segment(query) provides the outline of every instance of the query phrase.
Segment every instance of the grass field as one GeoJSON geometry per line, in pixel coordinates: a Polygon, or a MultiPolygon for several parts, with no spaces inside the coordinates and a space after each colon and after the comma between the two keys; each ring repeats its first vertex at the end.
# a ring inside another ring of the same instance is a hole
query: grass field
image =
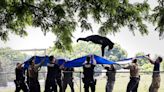
{"type": "MultiPolygon", "coordinates": [[[[116,79],[113,92],[126,92],[126,88],[129,81],[129,74],[127,73],[117,73],[116,79]]],[[[138,89],[138,92],[148,92],[149,87],[151,83],[152,78],[151,76],[153,75],[149,74],[141,74],[141,78],[138,89]]],[[[97,78],[96,92],[105,92],[106,78],[99,78],[98,80],[97,78]]],[[[13,87],[8,87],[4,88],[0,88],[0,92],[14,92],[15,88],[13,87]]],[[[161,76],[161,84],[160,88],[158,92],[164,92],[164,73],[162,73],[161,76]]],[[[77,80],[75,84],[74,82],[75,86],[74,84],[75,90],[75,92],[80,92],[80,82],[78,79],[78,82],[77,80]]],[[[83,84],[82,82],[81,88],[81,92],[85,92],[83,90],[83,84]]],[[[44,85],[41,85],[41,88],[42,92],[44,91],[44,85]]],[[[69,87],[68,87],[66,92],[71,92],[69,87]]]]}

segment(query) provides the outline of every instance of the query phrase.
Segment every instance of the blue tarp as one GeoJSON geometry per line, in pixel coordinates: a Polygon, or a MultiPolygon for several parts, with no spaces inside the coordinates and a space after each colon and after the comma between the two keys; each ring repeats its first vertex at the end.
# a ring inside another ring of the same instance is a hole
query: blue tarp
{"type": "MultiPolygon", "coordinates": [[[[81,67],[84,63],[86,59],[87,56],[83,56],[83,57],[78,58],[71,61],[69,61],[65,63],[65,67],[81,67]]],[[[103,58],[96,55],[94,55],[94,59],[96,60],[96,64],[118,64],[113,61],[108,60],[103,58]]],[[[90,62],[93,63],[93,61],[90,62]]]]}
{"type": "MultiPolygon", "coordinates": [[[[85,56],[72,60],[70,60],[66,62],[65,61],[64,59],[57,59],[58,64],[60,65],[64,63],[65,62],[64,66],[67,67],[81,67],[84,63],[86,59],[86,57],[89,55],[85,56]]],[[[118,64],[112,61],[110,61],[96,55],[94,55],[94,59],[95,59],[97,64],[118,64]]],[[[49,59],[48,56],[41,57],[39,56],[35,56],[35,64],[36,64],[40,63],[45,57],[45,61],[43,65],[44,66],[48,65],[46,64],[49,63],[49,59]]],[[[24,67],[27,68],[28,68],[29,64],[29,61],[33,58],[28,59],[30,60],[25,61],[25,63],[24,67]]],[[[93,64],[93,61],[92,62],[93,64]]]]}
{"type": "MultiPolygon", "coordinates": [[[[118,62],[121,61],[126,61],[134,59],[132,58],[128,58],[124,59],[118,60],[118,62]]],[[[143,56],[138,56],[134,58],[138,59],[141,58],[146,58],[143,56]]]]}
{"type": "Polygon", "coordinates": [[[35,57],[35,64],[36,64],[40,63],[44,58],[45,60],[45,61],[43,65],[44,66],[46,66],[49,61],[49,60],[48,56],[34,56],[32,57],[26,61],[24,63],[24,67],[26,70],[29,66],[29,61],[31,61],[33,57],[34,59],[35,57]]]}
{"type": "Polygon", "coordinates": [[[82,66],[86,59],[86,56],[84,56],[70,61],[67,61],[64,66],[67,67],[78,67],[82,66]]]}
{"type": "MultiPolygon", "coordinates": [[[[26,70],[29,66],[29,61],[31,61],[33,57],[36,59],[35,60],[35,64],[37,64],[41,62],[43,59],[44,61],[44,62],[43,66],[47,66],[47,63],[51,62],[50,61],[48,56],[33,56],[32,58],[31,56],[31,58],[24,62],[24,67],[26,70]]],[[[63,59],[58,59],[58,63],[59,65],[63,64],[65,60],[63,59]]]]}
{"type": "MultiPolygon", "coordinates": [[[[125,64],[132,63],[132,59],[135,59],[133,58],[125,58],[127,59],[122,59],[117,61],[116,63],[121,64],[125,64]]],[[[146,57],[143,56],[139,56],[135,57],[137,59],[141,59],[146,57]]]]}
{"type": "MultiPolygon", "coordinates": [[[[66,60],[64,59],[57,59],[57,63],[60,65],[62,65],[64,62],[65,62],[65,63],[64,66],[67,67],[81,67],[84,63],[86,59],[86,58],[88,55],[75,59],[66,61],[66,62],[64,61],[66,60]]],[[[133,59],[134,58],[129,58],[120,60],[117,62],[108,60],[96,55],[94,55],[94,59],[95,59],[97,64],[125,64],[133,62],[131,60],[130,62],[128,61],[133,59]]],[[[49,59],[48,56],[34,56],[35,58],[35,64],[36,64],[40,63],[44,58],[45,60],[43,66],[47,66],[47,63],[49,63],[49,59]]],[[[29,61],[33,58],[31,57],[29,60],[25,61],[25,63],[24,67],[27,69],[29,65],[29,61]]],[[[138,59],[139,58],[144,58],[144,56],[137,56],[136,58],[138,59]]],[[[93,63],[93,61],[90,62],[93,63]]]]}

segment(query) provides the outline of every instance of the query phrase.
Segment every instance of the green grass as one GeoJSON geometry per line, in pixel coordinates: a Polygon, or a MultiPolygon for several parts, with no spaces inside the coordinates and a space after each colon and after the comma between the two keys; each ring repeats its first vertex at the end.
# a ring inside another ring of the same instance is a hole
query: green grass
{"type": "MultiPolygon", "coordinates": [[[[116,79],[113,92],[126,92],[126,88],[129,81],[129,74],[127,73],[118,73],[116,77],[116,79]]],[[[151,74],[141,74],[141,78],[138,89],[138,92],[148,92],[148,90],[152,80],[151,74]]],[[[101,78],[97,80],[96,91],[97,92],[105,92],[106,78],[101,78]]],[[[158,92],[164,92],[164,74],[161,74],[161,84],[158,92]]],[[[6,88],[0,89],[0,92],[14,92],[15,88],[12,88],[8,87],[6,88]]],[[[80,82],[78,81],[77,80],[75,84],[74,82],[75,92],[80,92],[80,85],[79,86],[80,82]]],[[[66,92],[71,92],[69,86],[68,87],[66,92]]],[[[82,91],[81,92],[84,92],[83,86],[83,82],[81,86],[82,91]]],[[[44,88],[43,84],[41,87],[42,92],[43,92],[44,88]]]]}

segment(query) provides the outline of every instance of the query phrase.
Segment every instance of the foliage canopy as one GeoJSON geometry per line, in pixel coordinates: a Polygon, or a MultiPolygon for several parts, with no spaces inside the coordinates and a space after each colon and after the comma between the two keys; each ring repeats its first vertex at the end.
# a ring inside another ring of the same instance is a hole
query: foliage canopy
{"type": "MultiPolygon", "coordinates": [[[[25,36],[27,35],[27,31],[25,30],[27,26],[40,27],[45,35],[47,32],[51,32],[55,34],[57,38],[55,42],[55,45],[57,48],[71,50],[72,37],[72,33],[75,31],[76,27],[81,27],[82,31],[87,30],[92,30],[92,27],[88,20],[89,20],[89,18],[93,19],[96,23],[101,24],[101,27],[99,29],[99,33],[102,35],[106,35],[110,33],[114,34],[115,33],[119,32],[121,27],[127,26],[133,34],[134,30],[138,29],[141,34],[148,34],[147,26],[143,23],[143,20],[147,17],[149,9],[149,4],[145,1],[142,3],[135,3],[133,4],[129,3],[129,0],[1,0],[0,3],[0,36],[1,40],[5,41],[9,39],[8,35],[9,33],[13,33],[21,36],[25,36]]],[[[163,32],[161,25],[163,21],[159,20],[156,21],[161,21],[158,25],[160,28],[160,33],[163,32]]]]}
{"type": "Polygon", "coordinates": [[[158,6],[156,6],[153,10],[153,14],[150,15],[150,21],[154,23],[155,25],[156,23],[156,26],[155,31],[156,29],[159,33],[159,35],[162,39],[164,36],[163,32],[164,34],[164,0],[158,0],[158,6]]]}

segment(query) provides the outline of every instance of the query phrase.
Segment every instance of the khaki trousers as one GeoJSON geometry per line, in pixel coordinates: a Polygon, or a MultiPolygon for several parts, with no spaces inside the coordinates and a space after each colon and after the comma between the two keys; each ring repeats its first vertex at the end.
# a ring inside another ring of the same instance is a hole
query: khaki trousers
{"type": "Polygon", "coordinates": [[[160,83],[161,79],[160,76],[155,76],[152,78],[152,82],[149,88],[149,92],[158,92],[159,86],[160,88],[160,83]]]}

